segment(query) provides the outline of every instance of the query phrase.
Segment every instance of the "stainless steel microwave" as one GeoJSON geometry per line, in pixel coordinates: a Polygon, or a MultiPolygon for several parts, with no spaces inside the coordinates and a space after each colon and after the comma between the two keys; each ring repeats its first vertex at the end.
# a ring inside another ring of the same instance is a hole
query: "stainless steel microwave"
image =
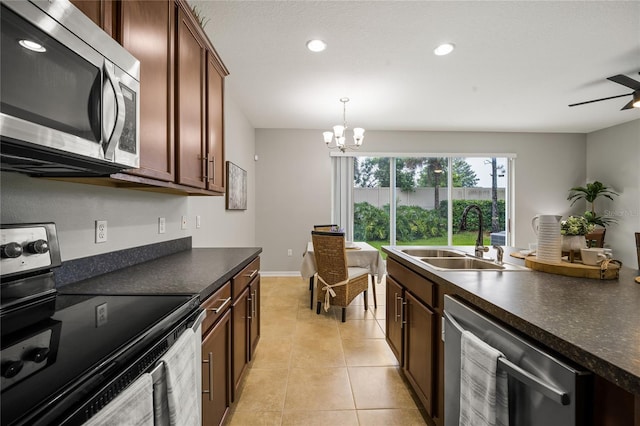
{"type": "Polygon", "coordinates": [[[125,169],[139,167],[139,114],[140,62],[67,0],[31,0],[27,1],[1,1],[0,128],[0,155],[2,159],[1,169],[45,176],[106,175],[125,169]]]}

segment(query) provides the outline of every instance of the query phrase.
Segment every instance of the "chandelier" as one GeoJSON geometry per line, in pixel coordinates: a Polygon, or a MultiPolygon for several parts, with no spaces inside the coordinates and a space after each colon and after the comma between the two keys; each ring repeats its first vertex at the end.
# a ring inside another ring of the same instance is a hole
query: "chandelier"
{"type": "Polygon", "coordinates": [[[353,144],[346,143],[346,138],[345,133],[348,128],[346,121],[346,103],[350,101],[349,97],[344,97],[339,100],[343,103],[343,125],[337,125],[333,126],[333,132],[328,131],[323,133],[324,141],[329,149],[338,149],[342,152],[345,152],[348,148],[354,150],[359,149],[362,144],[365,130],[363,128],[357,127],[353,129],[353,144]]]}

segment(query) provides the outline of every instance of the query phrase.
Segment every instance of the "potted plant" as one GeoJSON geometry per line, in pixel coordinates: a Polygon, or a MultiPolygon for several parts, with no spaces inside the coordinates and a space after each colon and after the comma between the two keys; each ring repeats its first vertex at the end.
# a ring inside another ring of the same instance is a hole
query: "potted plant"
{"type": "Polygon", "coordinates": [[[595,181],[591,183],[587,183],[585,187],[574,187],[570,189],[570,193],[567,199],[572,200],[571,207],[579,200],[583,199],[591,204],[590,209],[583,215],[589,223],[605,227],[609,224],[615,223],[615,219],[606,217],[598,216],[595,210],[595,200],[599,197],[604,197],[613,200],[613,195],[617,196],[620,195],[598,181],[595,181]]]}
{"type": "Polygon", "coordinates": [[[565,220],[561,221],[562,251],[569,253],[569,260],[573,261],[575,252],[580,252],[580,249],[587,248],[585,235],[591,232],[595,228],[594,224],[589,222],[584,216],[570,216],[565,220]]]}

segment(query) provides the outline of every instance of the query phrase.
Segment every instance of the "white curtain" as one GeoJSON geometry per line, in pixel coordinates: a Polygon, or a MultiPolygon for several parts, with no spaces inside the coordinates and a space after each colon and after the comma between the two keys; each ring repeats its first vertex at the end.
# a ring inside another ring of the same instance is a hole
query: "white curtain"
{"type": "Polygon", "coordinates": [[[353,157],[341,156],[331,156],[332,166],[332,223],[337,224],[345,230],[345,238],[349,241],[353,241],[353,197],[354,161],[353,157]]]}

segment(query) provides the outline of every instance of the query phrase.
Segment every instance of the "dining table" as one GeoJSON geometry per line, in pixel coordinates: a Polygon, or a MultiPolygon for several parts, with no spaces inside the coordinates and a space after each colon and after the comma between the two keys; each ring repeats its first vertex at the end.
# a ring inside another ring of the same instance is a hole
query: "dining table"
{"type": "MultiPolygon", "coordinates": [[[[382,257],[380,251],[366,242],[345,242],[345,249],[348,267],[359,267],[368,269],[370,275],[371,275],[373,282],[381,283],[386,273],[386,263],[382,257]]],[[[310,300],[310,309],[313,309],[313,300],[314,278],[317,270],[312,242],[308,242],[303,257],[300,269],[301,276],[306,279],[309,279],[309,288],[311,293],[310,300]]]]}

